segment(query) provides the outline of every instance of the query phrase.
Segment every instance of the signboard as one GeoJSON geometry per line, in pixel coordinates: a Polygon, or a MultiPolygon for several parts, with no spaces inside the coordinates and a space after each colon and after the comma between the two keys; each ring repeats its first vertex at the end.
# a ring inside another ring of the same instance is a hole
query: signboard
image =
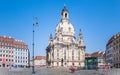
{"type": "Polygon", "coordinates": [[[4,62],[6,62],[6,58],[2,58],[2,62],[6,63],[4,62]]]}

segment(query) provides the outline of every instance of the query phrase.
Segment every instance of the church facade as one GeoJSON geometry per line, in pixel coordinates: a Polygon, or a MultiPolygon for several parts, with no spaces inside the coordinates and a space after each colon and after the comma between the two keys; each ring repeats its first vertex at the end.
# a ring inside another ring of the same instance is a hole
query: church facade
{"type": "Polygon", "coordinates": [[[85,50],[86,46],[85,46],[81,30],[80,31],[78,38],[77,40],[75,36],[75,31],[73,26],[70,22],[69,19],[69,15],[68,11],[66,7],[64,7],[61,14],[62,17],[60,22],[57,26],[56,28],[55,37],[52,36],[52,34],[50,34],[49,43],[46,49],[46,61],[48,66],[72,66],[72,65],[80,67],[84,67],[85,55],[85,50]]]}

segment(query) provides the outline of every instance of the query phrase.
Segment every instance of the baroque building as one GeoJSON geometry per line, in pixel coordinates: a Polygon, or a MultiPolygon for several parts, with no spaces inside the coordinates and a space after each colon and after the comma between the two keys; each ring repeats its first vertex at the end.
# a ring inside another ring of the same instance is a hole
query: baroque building
{"type": "Polygon", "coordinates": [[[68,11],[66,7],[64,7],[61,14],[62,17],[60,22],[57,26],[56,28],[55,37],[53,38],[52,34],[50,34],[49,43],[46,49],[46,61],[48,66],[70,66],[74,65],[75,66],[84,67],[85,54],[85,50],[86,46],[85,46],[81,30],[80,31],[78,39],[76,39],[75,35],[75,31],[73,26],[70,22],[69,19],[69,15],[68,11]]]}

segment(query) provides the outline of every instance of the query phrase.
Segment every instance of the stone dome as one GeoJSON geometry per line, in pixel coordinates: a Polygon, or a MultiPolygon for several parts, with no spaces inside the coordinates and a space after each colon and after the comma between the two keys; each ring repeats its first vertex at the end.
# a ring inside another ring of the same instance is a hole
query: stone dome
{"type": "Polygon", "coordinates": [[[74,28],[72,24],[66,21],[64,22],[60,22],[56,28],[56,34],[62,33],[60,34],[64,35],[69,35],[74,36],[75,33],[74,28]]]}

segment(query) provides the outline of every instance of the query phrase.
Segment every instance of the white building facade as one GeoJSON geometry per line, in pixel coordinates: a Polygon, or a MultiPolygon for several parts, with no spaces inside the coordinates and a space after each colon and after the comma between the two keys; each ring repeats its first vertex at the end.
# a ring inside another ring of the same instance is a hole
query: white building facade
{"type": "Polygon", "coordinates": [[[14,50],[13,43],[14,39],[9,37],[10,38],[8,38],[4,36],[0,36],[0,67],[8,67],[13,65],[14,64],[13,61],[13,55],[14,57],[13,52],[13,48],[14,50]]]}
{"type": "Polygon", "coordinates": [[[115,36],[111,37],[106,45],[106,52],[105,50],[106,56],[106,63],[109,63],[112,68],[114,60],[113,57],[113,41],[114,37],[115,36]]]}
{"type": "MultiPolygon", "coordinates": [[[[36,56],[34,60],[34,66],[37,67],[41,67],[46,66],[46,56],[36,56]]],[[[30,66],[33,66],[33,60],[30,61],[30,66]]]]}
{"type": "Polygon", "coordinates": [[[113,64],[112,65],[112,67],[119,68],[120,68],[120,32],[118,32],[118,33],[112,36],[106,45],[106,59],[107,63],[113,64]],[[108,60],[109,60],[109,61],[108,62],[108,60]]]}
{"type": "Polygon", "coordinates": [[[86,47],[84,43],[81,30],[80,31],[78,39],[76,41],[75,35],[75,31],[73,25],[70,23],[69,18],[69,14],[67,9],[66,8],[65,6],[64,9],[63,9],[61,14],[62,16],[60,23],[57,25],[56,30],[55,36],[53,39],[52,34],[50,35],[49,44],[47,48],[46,49],[46,55],[47,53],[46,58],[47,60],[46,61],[48,66],[70,66],[74,65],[75,66],[84,67],[85,53],[85,47],[86,47]]]}
{"type": "Polygon", "coordinates": [[[28,60],[29,62],[29,53],[28,55],[29,52],[28,45],[22,41],[15,40],[15,39],[10,37],[0,36],[0,67],[5,67],[14,66],[18,66],[25,67],[29,65],[28,60]]]}
{"type": "Polygon", "coordinates": [[[16,40],[15,42],[14,55],[14,66],[19,67],[27,67],[28,65],[29,59],[28,55],[29,57],[28,52],[29,54],[28,46],[22,41],[16,40]]]}

